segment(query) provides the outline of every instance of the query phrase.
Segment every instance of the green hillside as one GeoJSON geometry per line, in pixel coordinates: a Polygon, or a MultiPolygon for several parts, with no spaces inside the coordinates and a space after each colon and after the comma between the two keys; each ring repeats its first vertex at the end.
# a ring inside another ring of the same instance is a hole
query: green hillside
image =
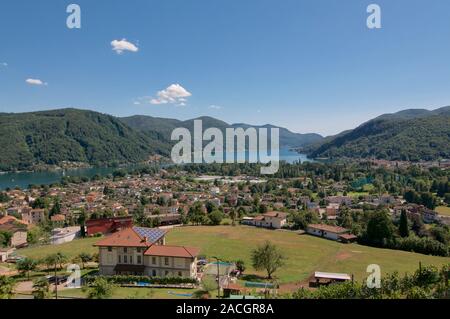
{"type": "Polygon", "coordinates": [[[98,165],[117,163],[126,163],[137,162],[147,159],[150,154],[168,152],[168,146],[164,143],[158,142],[157,133],[151,132],[145,134],[135,131],[113,116],[102,114],[96,112],[70,109],[16,114],[0,114],[0,161],[0,170],[20,170],[29,169],[38,164],[58,164],[63,161],[82,162],[98,165]]]}
{"type": "Polygon", "coordinates": [[[426,160],[435,160],[443,158],[450,158],[450,106],[433,111],[421,110],[407,110],[393,114],[386,114],[365,123],[355,129],[325,140],[320,144],[309,150],[309,156],[335,158],[340,157],[365,158],[375,158],[380,159],[413,161],[426,160]]]}

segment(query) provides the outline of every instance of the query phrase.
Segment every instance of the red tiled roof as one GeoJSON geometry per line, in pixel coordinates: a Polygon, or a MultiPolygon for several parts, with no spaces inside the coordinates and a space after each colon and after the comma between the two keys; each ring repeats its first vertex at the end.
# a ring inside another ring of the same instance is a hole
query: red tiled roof
{"type": "Polygon", "coordinates": [[[18,219],[13,216],[8,215],[1,218],[0,219],[0,225],[2,225],[10,223],[15,223],[13,222],[20,223],[26,225],[28,225],[29,224],[22,220],[20,220],[18,219]]]}
{"type": "Polygon", "coordinates": [[[268,212],[262,215],[269,217],[287,218],[287,214],[283,212],[273,211],[269,211],[271,212],[268,212]]]}
{"type": "Polygon", "coordinates": [[[101,240],[93,246],[99,246],[128,247],[147,247],[152,243],[146,242],[131,228],[128,228],[112,234],[101,240]]]}
{"type": "Polygon", "coordinates": [[[358,237],[352,234],[343,234],[338,236],[340,237],[347,240],[355,239],[358,237]]]}
{"type": "Polygon", "coordinates": [[[349,231],[348,229],[341,227],[337,226],[333,226],[324,224],[309,224],[308,227],[325,231],[333,233],[344,233],[349,231]]]}
{"type": "Polygon", "coordinates": [[[199,253],[200,249],[199,248],[191,247],[177,246],[157,245],[153,245],[143,254],[146,255],[154,256],[179,257],[189,258],[196,257],[199,253]]]}

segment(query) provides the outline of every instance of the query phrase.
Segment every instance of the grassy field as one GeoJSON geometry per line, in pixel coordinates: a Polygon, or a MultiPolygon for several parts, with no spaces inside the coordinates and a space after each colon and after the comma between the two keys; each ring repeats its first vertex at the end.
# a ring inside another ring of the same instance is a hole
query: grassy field
{"type": "Polygon", "coordinates": [[[217,256],[226,260],[235,260],[240,259],[244,260],[247,267],[246,273],[252,273],[264,276],[251,268],[251,252],[253,248],[267,240],[269,240],[281,248],[287,257],[286,265],[275,274],[281,283],[304,281],[315,271],[343,272],[355,275],[356,280],[361,280],[367,276],[366,271],[367,266],[371,264],[379,264],[383,273],[391,273],[395,271],[402,273],[417,270],[420,261],[424,265],[432,264],[438,266],[450,262],[450,258],[437,257],[401,251],[375,248],[354,244],[347,245],[307,235],[300,235],[292,232],[267,230],[252,227],[240,226],[235,227],[227,226],[210,227],[206,226],[202,227],[185,227],[173,229],[167,236],[167,244],[173,244],[197,246],[201,248],[201,253],[210,256],[217,256]]]}
{"type": "Polygon", "coordinates": [[[84,239],[77,239],[71,242],[58,245],[49,245],[32,247],[18,250],[16,254],[36,259],[39,259],[51,254],[55,253],[60,252],[64,253],[70,259],[76,256],[82,252],[86,252],[90,254],[98,252],[98,248],[92,246],[101,239],[99,238],[88,238],[84,239]]]}
{"type": "MultiPolygon", "coordinates": [[[[209,256],[218,256],[223,259],[232,261],[239,259],[244,260],[247,267],[246,274],[264,275],[264,273],[255,271],[251,266],[251,250],[268,239],[278,246],[287,257],[286,265],[275,274],[281,283],[296,282],[305,280],[315,271],[343,272],[355,275],[356,280],[360,280],[366,277],[366,269],[369,264],[379,264],[383,273],[391,273],[395,271],[402,273],[417,270],[420,261],[424,265],[434,265],[439,266],[446,263],[450,263],[450,258],[437,257],[401,251],[375,248],[354,244],[343,244],[307,235],[300,235],[293,232],[268,230],[244,226],[196,226],[173,228],[167,236],[166,244],[173,245],[196,246],[201,248],[201,254],[209,256]]],[[[21,255],[37,258],[60,251],[72,258],[82,251],[92,253],[98,250],[92,246],[100,238],[90,238],[72,241],[73,242],[55,246],[46,246],[23,249],[17,252],[21,255]]]]}
{"type": "Polygon", "coordinates": [[[440,206],[435,209],[440,215],[449,216],[450,216],[450,207],[442,206],[440,206]]]}

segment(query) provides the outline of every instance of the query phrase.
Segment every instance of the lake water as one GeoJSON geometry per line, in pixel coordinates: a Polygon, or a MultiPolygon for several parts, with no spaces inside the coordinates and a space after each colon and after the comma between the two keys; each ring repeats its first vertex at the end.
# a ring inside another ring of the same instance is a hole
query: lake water
{"type": "MultiPolygon", "coordinates": [[[[19,187],[23,189],[28,187],[30,184],[39,185],[45,185],[60,182],[63,176],[82,177],[82,176],[91,177],[96,175],[105,176],[114,172],[118,168],[106,167],[95,167],[93,168],[86,168],[62,170],[34,172],[4,173],[0,175],[0,189],[19,187]]],[[[280,149],[280,159],[289,163],[297,161],[301,162],[310,161],[305,154],[301,154],[287,149],[280,149]]]]}

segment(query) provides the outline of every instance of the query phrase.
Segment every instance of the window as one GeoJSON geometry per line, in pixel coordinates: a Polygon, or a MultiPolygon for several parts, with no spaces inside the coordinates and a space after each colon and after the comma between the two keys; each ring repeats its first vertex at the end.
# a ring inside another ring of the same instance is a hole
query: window
{"type": "Polygon", "coordinates": [[[125,264],[128,263],[128,256],[126,255],[124,255],[124,262],[125,264]]]}
{"type": "Polygon", "coordinates": [[[180,277],[182,277],[182,272],[180,270],[178,273],[179,278],[180,277]]]}
{"type": "Polygon", "coordinates": [[[152,276],[155,277],[156,277],[157,273],[156,275],[156,270],[152,270],[152,276]]]}
{"type": "Polygon", "coordinates": [[[127,253],[127,247],[124,247],[123,250],[124,253],[127,253]]]}
{"type": "Polygon", "coordinates": [[[120,265],[121,261],[121,255],[118,255],[118,262],[120,265]]]}
{"type": "Polygon", "coordinates": [[[133,257],[131,254],[129,260],[130,260],[130,264],[133,264],[133,257]]]}
{"type": "Polygon", "coordinates": [[[169,258],[167,257],[165,257],[164,262],[167,267],[169,264],[169,258]]]}
{"type": "Polygon", "coordinates": [[[112,252],[112,247],[110,245],[108,248],[108,252],[112,252]]]}
{"type": "Polygon", "coordinates": [[[156,264],[156,257],[152,257],[152,264],[156,264]]]}
{"type": "Polygon", "coordinates": [[[141,256],[137,256],[137,263],[139,264],[143,263],[142,262],[141,256]]]}

